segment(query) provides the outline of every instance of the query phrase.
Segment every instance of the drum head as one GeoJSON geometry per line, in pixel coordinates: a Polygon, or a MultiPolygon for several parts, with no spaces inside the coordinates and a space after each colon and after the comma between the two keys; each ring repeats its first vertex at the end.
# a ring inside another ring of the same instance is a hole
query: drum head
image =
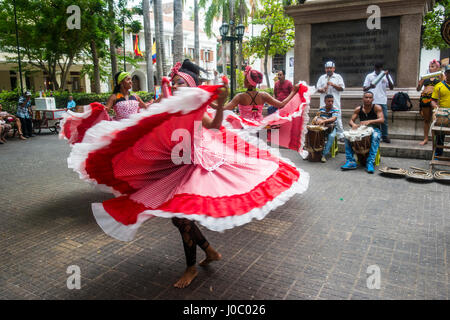
{"type": "Polygon", "coordinates": [[[450,171],[436,171],[433,176],[434,176],[434,179],[441,181],[445,181],[450,182],[450,171]]]}
{"type": "Polygon", "coordinates": [[[409,171],[406,175],[408,179],[410,179],[418,181],[431,181],[433,180],[433,176],[430,172],[426,171],[422,171],[414,170],[413,171],[409,171]]]}
{"type": "Polygon", "coordinates": [[[402,177],[406,176],[407,172],[407,171],[401,168],[391,167],[382,167],[384,168],[379,168],[379,170],[382,174],[390,176],[395,176],[402,177]]]}

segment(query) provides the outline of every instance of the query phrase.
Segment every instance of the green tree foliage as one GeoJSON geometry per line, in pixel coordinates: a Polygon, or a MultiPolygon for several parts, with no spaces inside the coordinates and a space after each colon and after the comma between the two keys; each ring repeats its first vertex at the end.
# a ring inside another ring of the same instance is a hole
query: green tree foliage
{"type": "Polygon", "coordinates": [[[423,26],[424,28],[422,37],[423,45],[426,49],[433,49],[431,48],[444,49],[449,48],[449,44],[448,46],[442,38],[441,33],[441,26],[445,19],[450,18],[450,0],[437,0],[433,10],[427,13],[424,18],[423,26]]]}
{"type": "Polygon", "coordinates": [[[262,8],[256,11],[252,23],[255,25],[261,25],[263,28],[258,35],[245,42],[244,50],[246,55],[249,56],[254,54],[259,58],[264,58],[264,72],[266,77],[267,85],[270,89],[270,82],[268,74],[268,57],[278,54],[285,54],[294,44],[294,23],[292,18],[285,15],[282,0],[261,0],[261,6],[262,8]]]}
{"type": "MultiPolygon", "coordinates": [[[[16,0],[17,16],[21,58],[25,69],[38,68],[49,75],[53,90],[64,90],[71,66],[75,63],[84,62],[85,66],[82,71],[89,74],[97,92],[100,90],[100,80],[105,79],[105,75],[110,68],[101,60],[112,57],[107,51],[106,40],[114,32],[116,44],[120,44],[123,40],[120,34],[120,22],[113,18],[105,0],[53,0],[16,0]],[[74,13],[67,13],[67,8],[72,5],[77,5],[80,9],[80,29],[69,29],[66,22],[74,13]],[[61,81],[56,76],[57,72],[61,72],[61,81]]],[[[4,0],[0,4],[0,50],[10,54],[8,59],[12,62],[17,62],[17,54],[14,19],[13,2],[4,0]]],[[[142,28],[139,23],[131,21],[131,12],[125,8],[127,0],[120,0],[116,10],[127,18],[127,27],[134,31],[142,28]]]]}
{"type": "MultiPolygon", "coordinates": [[[[88,33],[89,18],[85,12],[81,11],[81,30],[67,28],[67,20],[70,16],[66,11],[69,6],[74,4],[72,0],[16,0],[18,30],[20,42],[20,52],[23,59],[28,62],[24,64],[25,69],[31,66],[37,67],[48,74],[55,89],[64,88],[65,76],[76,58],[80,57],[81,52],[88,43],[89,38],[88,33]],[[62,84],[56,80],[56,72],[59,67],[62,73],[62,84]]],[[[0,48],[3,52],[12,53],[11,61],[17,62],[17,56],[13,1],[0,1],[0,48]]],[[[77,4],[81,8],[89,2],[89,6],[95,1],[81,0],[77,4]]]]}

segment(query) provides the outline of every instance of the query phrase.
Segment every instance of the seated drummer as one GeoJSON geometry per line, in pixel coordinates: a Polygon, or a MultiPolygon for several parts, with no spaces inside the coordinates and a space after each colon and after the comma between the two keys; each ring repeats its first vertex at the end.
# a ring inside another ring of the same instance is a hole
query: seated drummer
{"type": "MultiPolygon", "coordinates": [[[[349,123],[353,130],[354,130],[363,125],[373,127],[374,130],[371,139],[371,145],[366,164],[366,169],[368,173],[374,173],[374,163],[381,137],[381,130],[380,132],[381,125],[384,121],[383,110],[381,106],[373,103],[373,93],[368,91],[363,94],[363,106],[356,107],[349,123]],[[359,125],[354,122],[359,117],[360,123],[359,125]]],[[[357,165],[355,160],[353,151],[349,140],[345,138],[345,143],[346,163],[340,168],[343,170],[349,170],[356,169],[357,165]]]]}
{"type": "MultiPolygon", "coordinates": [[[[434,90],[432,94],[432,99],[431,104],[435,112],[439,108],[450,108],[450,65],[445,66],[445,80],[435,85],[434,90]]],[[[436,135],[436,145],[444,145],[445,138],[445,134],[441,133],[436,135]]],[[[436,148],[435,152],[435,156],[443,156],[443,148],[436,148]]]]}
{"type": "Polygon", "coordinates": [[[333,95],[329,94],[324,97],[325,105],[324,107],[320,108],[317,117],[313,119],[313,124],[316,125],[326,126],[331,128],[330,132],[328,135],[326,144],[322,154],[321,162],[325,163],[327,161],[326,158],[329,153],[337,132],[336,126],[335,126],[337,118],[339,114],[339,110],[334,107],[334,99],[333,95]]]}

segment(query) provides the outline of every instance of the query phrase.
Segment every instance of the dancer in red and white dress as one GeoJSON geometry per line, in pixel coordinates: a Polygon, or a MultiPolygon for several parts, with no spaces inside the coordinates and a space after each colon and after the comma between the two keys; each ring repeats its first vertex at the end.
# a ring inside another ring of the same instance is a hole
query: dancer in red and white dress
{"type": "Polygon", "coordinates": [[[60,138],[64,138],[68,140],[71,145],[82,141],[87,130],[99,122],[105,120],[119,120],[127,118],[132,114],[138,113],[142,109],[146,109],[151,103],[144,103],[138,95],[129,93],[132,86],[132,80],[128,72],[118,72],[114,77],[115,86],[112,95],[109,97],[105,106],[97,102],[92,103],[84,107],[84,113],[76,113],[68,110],[61,122],[61,127],[60,138]],[[108,113],[112,108],[115,113],[115,117],[111,118],[108,113]]]}
{"type": "Polygon", "coordinates": [[[91,206],[98,223],[107,234],[124,241],[132,240],[140,225],[149,218],[155,216],[175,219],[174,224],[179,227],[183,238],[188,267],[175,286],[184,287],[190,284],[197,274],[195,267],[195,249],[198,244],[206,253],[204,264],[220,259],[220,255],[208,255],[208,248],[212,249],[197,227],[189,221],[196,221],[211,230],[221,231],[248,223],[254,219],[262,219],[272,210],[284,204],[296,193],[303,193],[307,188],[309,180],[308,174],[266,146],[257,147],[261,142],[242,131],[238,133],[231,132],[221,126],[225,93],[217,86],[187,87],[191,81],[186,75],[191,76],[197,86],[199,76],[181,68],[174,72],[172,79],[174,86],[174,96],[162,100],[147,110],[120,121],[101,122],[88,130],[82,142],[74,145],[69,160],[70,166],[84,179],[106,187],[117,197],[91,206]],[[207,107],[217,99],[216,113],[213,119],[205,114],[207,107]],[[177,219],[183,220],[177,225],[177,219]]]}
{"type": "MultiPolygon", "coordinates": [[[[225,107],[225,126],[230,129],[244,129],[250,132],[256,132],[263,129],[272,128],[279,129],[278,144],[284,147],[303,153],[303,147],[307,124],[309,119],[308,113],[309,109],[310,95],[314,92],[314,88],[308,86],[305,82],[301,82],[295,86],[289,96],[282,101],[276,99],[266,92],[257,91],[256,86],[264,80],[262,73],[248,66],[245,73],[244,84],[248,91],[236,95],[225,107]],[[262,116],[263,107],[265,103],[273,106],[279,109],[278,111],[265,117],[262,116]],[[239,115],[233,112],[237,106],[239,109],[239,115]]],[[[268,141],[273,140],[269,131],[268,141]]]]}

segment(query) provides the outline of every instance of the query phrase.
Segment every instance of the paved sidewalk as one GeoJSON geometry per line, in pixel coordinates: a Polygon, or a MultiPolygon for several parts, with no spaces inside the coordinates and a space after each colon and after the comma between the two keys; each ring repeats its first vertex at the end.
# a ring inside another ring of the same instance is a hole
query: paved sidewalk
{"type": "MultiPolygon", "coordinates": [[[[183,248],[179,233],[169,219],[156,218],[146,221],[133,242],[120,242],[105,235],[97,225],[90,210],[90,204],[108,199],[110,195],[95,190],[67,168],[66,159],[70,150],[66,142],[58,140],[56,136],[48,133],[22,142],[15,139],[0,147],[0,195],[2,199],[0,222],[0,299],[449,299],[450,227],[450,186],[435,182],[423,184],[368,174],[362,169],[354,172],[340,172],[339,167],[344,161],[343,153],[325,164],[305,162],[291,150],[281,152],[311,174],[309,191],[295,197],[262,220],[221,233],[202,229],[207,239],[223,254],[223,260],[205,268],[199,268],[199,275],[187,289],[176,289],[172,287],[185,268],[183,248]],[[77,264],[81,270],[81,290],[67,290],[67,268],[77,264]],[[367,267],[376,264],[380,269],[380,289],[367,289],[367,267]]],[[[427,161],[382,157],[382,165],[427,167],[427,161]]],[[[198,260],[203,259],[203,252],[198,249],[198,260]]]]}

